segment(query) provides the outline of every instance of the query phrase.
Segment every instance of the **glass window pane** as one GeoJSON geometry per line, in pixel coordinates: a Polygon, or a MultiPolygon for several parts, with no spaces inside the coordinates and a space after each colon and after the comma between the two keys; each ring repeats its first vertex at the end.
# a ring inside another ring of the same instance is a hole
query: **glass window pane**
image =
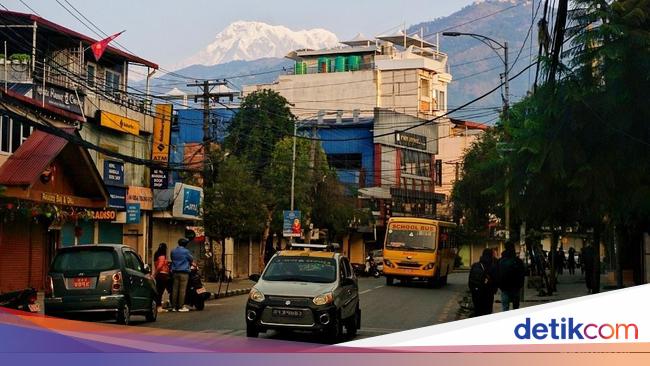
{"type": "Polygon", "coordinates": [[[9,127],[12,120],[6,115],[1,116],[0,125],[1,123],[0,130],[1,135],[0,144],[0,150],[4,152],[10,152],[9,148],[10,134],[9,127]]]}

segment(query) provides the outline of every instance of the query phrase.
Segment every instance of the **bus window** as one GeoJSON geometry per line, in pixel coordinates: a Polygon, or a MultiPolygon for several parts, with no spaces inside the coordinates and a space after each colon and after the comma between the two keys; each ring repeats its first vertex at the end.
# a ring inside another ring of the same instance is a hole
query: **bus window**
{"type": "Polygon", "coordinates": [[[422,224],[416,225],[408,225],[396,224],[389,227],[386,237],[386,248],[390,249],[407,250],[416,250],[435,251],[436,248],[435,243],[436,227],[432,225],[426,225],[422,224]]]}

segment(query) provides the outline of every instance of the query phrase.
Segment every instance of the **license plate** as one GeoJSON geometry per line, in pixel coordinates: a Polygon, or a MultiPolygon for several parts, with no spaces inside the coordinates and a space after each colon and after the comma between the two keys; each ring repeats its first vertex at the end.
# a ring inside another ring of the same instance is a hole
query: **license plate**
{"type": "Polygon", "coordinates": [[[29,304],[28,307],[30,311],[36,313],[40,311],[40,305],[38,304],[29,304]]]}
{"type": "Polygon", "coordinates": [[[206,292],[206,289],[204,288],[198,288],[197,290],[196,288],[196,293],[198,294],[202,294],[206,292]]]}
{"type": "Polygon", "coordinates": [[[273,309],[272,314],[273,316],[286,317],[302,317],[302,311],[300,310],[277,309],[273,309]]]}
{"type": "Polygon", "coordinates": [[[73,279],[72,283],[72,287],[76,289],[83,289],[90,288],[91,284],[91,278],[87,277],[78,277],[73,279]]]}

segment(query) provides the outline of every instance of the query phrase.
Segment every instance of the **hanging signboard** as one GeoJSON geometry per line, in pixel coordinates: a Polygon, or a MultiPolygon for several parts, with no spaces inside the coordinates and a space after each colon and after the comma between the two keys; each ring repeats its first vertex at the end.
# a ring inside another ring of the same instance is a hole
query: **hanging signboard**
{"type": "Polygon", "coordinates": [[[127,133],[135,135],[139,135],[140,125],[138,121],[124,116],[122,116],[105,111],[100,111],[100,125],[104,127],[127,133]]]}
{"type": "Polygon", "coordinates": [[[108,206],[120,210],[124,210],[126,207],[125,198],[126,200],[126,188],[124,187],[106,186],[107,190],[109,194],[109,199],[108,206]]]}
{"type": "Polygon", "coordinates": [[[179,183],[176,183],[174,190],[174,197],[175,197],[172,210],[173,216],[177,218],[190,219],[200,219],[200,210],[203,193],[202,188],[179,183]]]}
{"type": "Polygon", "coordinates": [[[73,91],[68,91],[59,87],[46,85],[44,88],[42,85],[35,85],[33,96],[37,101],[41,101],[47,104],[81,115],[83,114],[81,108],[83,104],[83,95],[77,98],[77,94],[73,91]]]}
{"type": "Polygon", "coordinates": [[[126,223],[129,224],[136,224],[140,223],[141,211],[140,207],[141,209],[140,203],[130,203],[126,204],[126,223]]]}
{"type": "Polygon", "coordinates": [[[165,163],[169,161],[169,149],[171,130],[172,104],[161,104],[156,105],[153,132],[152,160],[165,163]]]}
{"type": "Polygon", "coordinates": [[[167,189],[168,187],[168,172],[162,169],[151,169],[151,184],[152,189],[167,189]]]}
{"type": "Polygon", "coordinates": [[[139,204],[141,210],[153,210],[153,196],[151,188],[136,186],[129,186],[127,191],[126,202],[128,204],[139,204]]]}
{"type": "Polygon", "coordinates": [[[107,185],[120,186],[124,186],[124,163],[122,162],[110,160],[104,160],[104,183],[107,185]]]}

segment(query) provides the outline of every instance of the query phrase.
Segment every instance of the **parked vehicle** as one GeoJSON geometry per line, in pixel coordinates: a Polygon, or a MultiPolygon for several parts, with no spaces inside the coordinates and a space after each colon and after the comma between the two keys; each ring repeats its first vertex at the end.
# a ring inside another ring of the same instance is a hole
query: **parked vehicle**
{"type": "Polygon", "coordinates": [[[37,291],[32,288],[31,288],[0,294],[0,307],[3,307],[12,309],[25,311],[33,313],[37,313],[40,311],[40,307],[37,301],[37,291]]]}
{"type": "Polygon", "coordinates": [[[378,249],[371,251],[371,253],[373,257],[379,271],[381,274],[383,271],[383,265],[384,261],[383,254],[383,250],[381,249],[378,249]]]}
{"type": "Polygon", "coordinates": [[[352,264],[353,269],[356,276],[359,277],[368,276],[372,276],[376,278],[379,278],[381,274],[378,268],[377,261],[370,255],[365,258],[365,264],[352,264]]]}
{"type": "Polygon", "coordinates": [[[57,252],[47,277],[45,300],[45,315],[64,317],[76,315],[91,314],[114,319],[121,324],[129,324],[131,315],[136,314],[144,315],[147,321],[155,321],[157,317],[156,294],[155,284],[150,275],[150,269],[131,248],[125,245],[100,244],[96,245],[85,245],[63,248],[57,252]]]}
{"type": "Polygon", "coordinates": [[[301,245],[293,244],[291,250],[280,251],[273,256],[262,275],[252,275],[251,280],[257,281],[250,293],[245,312],[248,337],[257,337],[259,333],[270,329],[307,330],[323,334],[331,341],[337,341],[342,335],[344,326],[349,337],[354,337],[361,325],[361,312],[359,304],[358,284],[348,259],[342,254],[330,251],[326,245],[306,244],[302,246],[306,250],[294,250],[301,245]]]}

